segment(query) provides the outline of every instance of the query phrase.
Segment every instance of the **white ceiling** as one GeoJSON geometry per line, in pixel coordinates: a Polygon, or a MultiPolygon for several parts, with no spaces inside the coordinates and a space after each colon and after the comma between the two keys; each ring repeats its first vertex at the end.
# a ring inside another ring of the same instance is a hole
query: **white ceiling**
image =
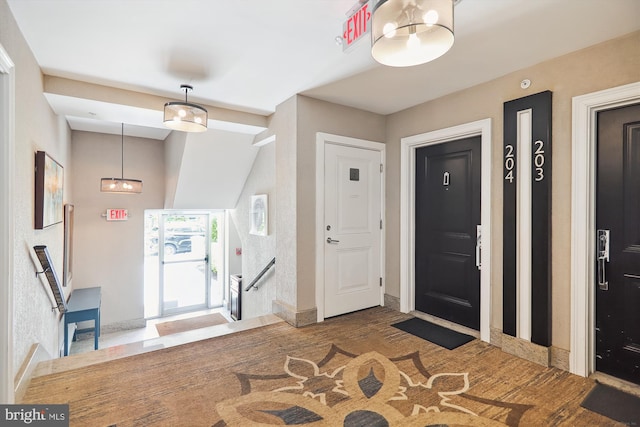
{"type": "MultiPolygon", "coordinates": [[[[275,111],[277,105],[297,93],[382,114],[389,114],[569,52],[640,29],[640,0],[463,0],[455,6],[455,44],[451,51],[433,62],[420,66],[400,69],[380,66],[371,58],[369,38],[363,40],[345,53],[334,39],[342,33],[342,24],[358,0],[8,0],[11,9],[44,74],[159,96],[170,100],[181,99],[180,84],[187,83],[194,86],[190,101],[224,108],[267,115],[275,111]]],[[[94,101],[66,96],[47,95],[57,113],[67,116],[73,129],[120,133],[120,121],[138,126],[141,134],[148,127],[152,138],[162,139],[166,136],[159,113],[137,112],[109,103],[98,107],[108,110],[97,119],[87,115],[94,101]],[[118,123],[109,130],[109,123],[118,123]]]]}

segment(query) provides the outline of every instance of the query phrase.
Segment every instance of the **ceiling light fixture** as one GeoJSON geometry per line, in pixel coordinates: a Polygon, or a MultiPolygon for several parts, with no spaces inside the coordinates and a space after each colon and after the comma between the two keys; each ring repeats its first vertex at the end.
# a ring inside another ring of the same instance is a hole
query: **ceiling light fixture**
{"type": "Polygon", "coordinates": [[[196,104],[187,102],[187,93],[193,90],[192,86],[184,84],[179,87],[185,92],[185,101],[167,102],[164,106],[164,125],[171,129],[187,132],[203,132],[207,130],[208,114],[206,109],[196,104]]]}
{"type": "Polygon", "coordinates": [[[123,178],[124,150],[124,123],[122,123],[121,150],[121,178],[101,178],[101,192],[128,194],[137,194],[142,192],[142,187],[143,185],[141,180],[133,179],[127,179],[123,178]]]}
{"type": "Polygon", "coordinates": [[[451,48],[454,42],[453,19],[454,0],[381,0],[373,9],[371,33],[372,37],[372,47],[371,52],[374,59],[381,64],[396,67],[404,67],[422,64],[433,60],[441,56],[451,48]]]}

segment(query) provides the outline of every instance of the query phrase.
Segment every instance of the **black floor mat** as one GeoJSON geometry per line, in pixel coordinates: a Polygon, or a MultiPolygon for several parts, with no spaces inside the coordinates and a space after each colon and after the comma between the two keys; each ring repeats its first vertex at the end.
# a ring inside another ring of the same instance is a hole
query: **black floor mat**
{"type": "Polygon", "coordinates": [[[629,426],[640,425],[640,398],[636,396],[626,393],[612,387],[598,383],[591,391],[580,405],[587,409],[600,414],[617,421],[628,424],[629,426]]]}
{"type": "Polygon", "coordinates": [[[472,336],[457,332],[423,320],[418,318],[414,318],[391,325],[392,326],[411,334],[419,337],[443,347],[451,350],[456,348],[473,340],[472,336]]]}

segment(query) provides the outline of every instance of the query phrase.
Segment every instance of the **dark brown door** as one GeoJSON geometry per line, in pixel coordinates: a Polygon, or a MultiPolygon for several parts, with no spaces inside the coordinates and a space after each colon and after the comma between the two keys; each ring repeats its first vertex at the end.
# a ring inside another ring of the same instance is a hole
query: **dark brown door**
{"type": "Polygon", "coordinates": [[[480,277],[476,262],[476,241],[477,227],[480,223],[481,137],[475,137],[419,148],[416,152],[415,270],[415,309],[474,329],[479,330],[480,292],[480,277]]]}
{"type": "Polygon", "coordinates": [[[640,105],[636,105],[598,113],[597,174],[597,205],[596,220],[597,230],[609,230],[609,260],[597,261],[596,282],[596,370],[640,384],[640,105]]]}

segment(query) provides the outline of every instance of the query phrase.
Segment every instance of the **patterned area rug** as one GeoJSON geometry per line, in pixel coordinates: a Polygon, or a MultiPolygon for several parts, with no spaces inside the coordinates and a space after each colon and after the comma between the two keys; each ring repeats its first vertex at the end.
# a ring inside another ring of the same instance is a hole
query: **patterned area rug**
{"type": "Polygon", "coordinates": [[[159,335],[163,336],[176,333],[184,332],[190,330],[203,328],[220,324],[228,323],[228,320],[222,315],[218,313],[214,313],[206,315],[172,321],[159,323],[155,325],[159,335]]]}
{"type": "Polygon", "coordinates": [[[554,368],[546,368],[504,353],[498,347],[476,340],[451,351],[389,326],[410,317],[381,307],[327,320],[320,324],[297,329],[282,323],[35,378],[31,380],[22,403],[70,404],[70,426],[202,426],[211,427],[296,425],[301,426],[492,426],[619,426],[614,421],[579,406],[595,382],[554,368]]]}
{"type": "MultiPolygon", "coordinates": [[[[374,351],[358,355],[352,354],[334,345],[319,363],[307,359],[287,357],[284,366],[284,372],[262,375],[238,374],[238,379],[242,385],[243,395],[218,403],[215,408],[222,418],[214,427],[260,425],[310,425],[358,427],[457,425],[490,426],[505,426],[502,422],[482,417],[473,410],[474,396],[466,394],[470,387],[468,372],[443,373],[430,373],[423,363],[418,352],[390,359],[374,351]],[[274,384],[272,391],[252,391],[253,385],[261,382],[274,384]]],[[[517,425],[524,414],[532,406],[490,401],[492,405],[506,411],[508,420],[517,425]]]]}

